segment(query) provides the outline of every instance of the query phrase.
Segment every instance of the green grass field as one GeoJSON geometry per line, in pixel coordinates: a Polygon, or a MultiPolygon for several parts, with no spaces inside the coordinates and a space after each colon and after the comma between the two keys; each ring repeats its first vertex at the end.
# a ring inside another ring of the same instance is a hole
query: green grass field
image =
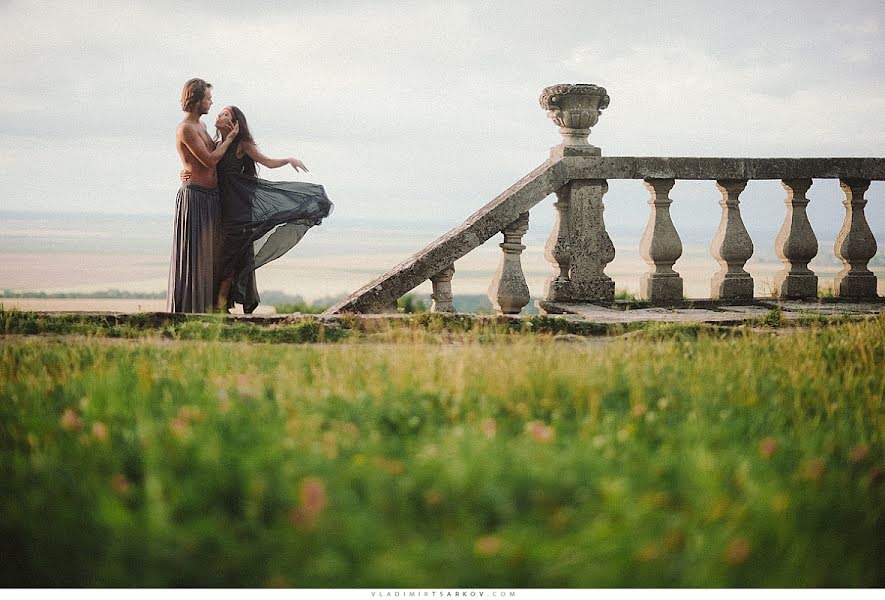
{"type": "Polygon", "coordinates": [[[769,330],[655,327],[596,343],[563,343],[547,333],[425,333],[296,345],[222,341],[224,334],[201,342],[158,334],[128,339],[77,336],[13,335],[28,319],[5,312],[0,349],[0,586],[586,587],[885,586],[885,421],[885,319],[803,328],[769,330]]]}

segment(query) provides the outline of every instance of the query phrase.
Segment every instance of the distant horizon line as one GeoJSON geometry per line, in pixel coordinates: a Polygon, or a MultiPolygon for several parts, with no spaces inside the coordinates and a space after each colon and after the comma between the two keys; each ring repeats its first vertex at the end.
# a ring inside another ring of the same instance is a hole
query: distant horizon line
{"type": "MultiPolygon", "coordinates": [[[[129,217],[143,217],[174,218],[174,211],[166,212],[118,212],[95,210],[59,210],[21,209],[0,209],[0,215],[37,216],[56,216],[60,217],[73,215],[82,216],[129,217]]],[[[385,219],[374,216],[362,217],[364,216],[339,216],[334,213],[328,218],[337,220],[386,221],[385,219]]],[[[413,220],[431,223],[437,223],[445,221],[440,219],[434,220],[419,217],[413,220]]]]}
{"type": "MultiPolygon", "coordinates": [[[[61,218],[74,216],[87,217],[91,216],[104,217],[134,218],[136,217],[174,220],[174,213],[130,212],[110,212],[90,210],[80,210],[52,211],[46,210],[0,209],[0,216],[31,217],[52,217],[61,218]]],[[[338,216],[333,213],[328,219],[344,223],[377,223],[390,224],[396,222],[405,222],[397,220],[395,214],[388,217],[350,215],[346,216],[338,216]]],[[[448,219],[432,218],[413,216],[407,222],[411,224],[420,224],[428,226],[445,226],[452,227],[456,226],[461,222],[448,219]]],[[[637,221],[627,225],[616,222],[606,222],[606,228],[612,232],[634,232],[644,230],[646,223],[637,221]]],[[[702,227],[696,224],[685,223],[680,225],[680,232],[685,233],[701,229],[705,230],[711,228],[706,224],[702,227]]],[[[756,229],[766,234],[775,233],[779,230],[779,224],[763,230],[756,229]]],[[[468,214],[464,219],[470,218],[468,214]]]]}

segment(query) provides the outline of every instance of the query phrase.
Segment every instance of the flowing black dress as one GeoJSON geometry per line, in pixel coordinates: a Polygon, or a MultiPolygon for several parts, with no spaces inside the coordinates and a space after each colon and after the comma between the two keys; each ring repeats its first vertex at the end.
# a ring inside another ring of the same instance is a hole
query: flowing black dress
{"type": "Polygon", "coordinates": [[[236,158],[237,143],[232,143],[217,165],[221,206],[221,229],[224,235],[218,278],[219,283],[232,275],[234,279],[228,298],[228,307],[240,302],[247,312],[259,304],[259,300],[254,271],[259,267],[281,256],[298,243],[310,227],[320,224],[331,212],[333,205],[321,185],[304,182],[274,182],[243,174],[248,157],[236,158]]]}

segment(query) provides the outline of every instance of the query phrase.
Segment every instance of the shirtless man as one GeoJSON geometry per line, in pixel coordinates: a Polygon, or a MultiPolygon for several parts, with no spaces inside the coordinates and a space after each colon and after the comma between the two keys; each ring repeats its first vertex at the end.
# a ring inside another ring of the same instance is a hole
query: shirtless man
{"type": "Polygon", "coordinates": [[[216,147],[200,118],[209,111],[212,104],[211,84],[199,78],[187,80],[182,91],[181,107],[186,114],[176,131],[176,147],[185,169],[191,172],[189,181],[185,181],[177,193],[175,227],[166,306],[168,312],[211,312],[214,308],[218,285],[216,272],[221,255],[222,235],[220,225],[221,210],[215,167],[238,132],[238,127],[221,143],[216,147]]]}
{"type": "Polygon", "coordinates": [[[182,108],[187,114],[176,130],[176,147],[186,171],[190,172],[190,183],[210,188],[217,188],[217,176],[215,167],[240,129],[237,123],[231,134],[217,148],[208,133],[206,126],[201,120],[202,115],[207,114],[212,104],[212,86],[203,79],[190,79],[185,85],[182,94],[182,108]]]}

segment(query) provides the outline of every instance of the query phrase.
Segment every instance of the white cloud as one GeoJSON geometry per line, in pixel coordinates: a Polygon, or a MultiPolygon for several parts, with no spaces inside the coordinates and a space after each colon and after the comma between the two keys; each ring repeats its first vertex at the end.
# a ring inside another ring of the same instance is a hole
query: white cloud
{"type": "Polygon", "coordinates": [[[808,65],[787,61],[764,63],[735,61],[707,52],[700,44],[684,38],[664,38],[655,45],[635,45],[619,53],[608,52],[598,44],[576,49],[565,63],[577,73],[595,69],[602,83],[609,86],[613,100],[593,135],[605,136],[618,153],[681,155],[836,155],[846,151],[873,156],[881,152],[881,133],[885,132],[885,85],[880,81],[870,81],[861,86],[849,86],[837,80],[810,87],[796,87],[808,65]]]}
{"type": "MultiPolygon", "coordinates": [[[[536,102],[543,86],[566,81],[596,82],[608,88],[613,100],[590,137],[607,154],[740,155],[880,154],[885,124],[883,44],[878,35],[881,10],[873,2],[802,10],[804,3],[769,5],[735,2],[729,11],[712,10],[701,2],[624,4],[564,0],[560,2],[393,2],[237,3],[135,3],[6,2],[0,5],[5,34],[0,61],[0,149],[0,174],[5,184],[0,206],[62,211],[70,208],[118,212],[162,212],[174,190],[178,167],[172,141],[181,84],[190,76],[203,76],[215,84],[216,109],[233,102],[244,108],[261,146],[270,153],[295,153],[311,167],[311,176],[336,192],[339,206],[353,215],[403,215],[457,219],[467,215],[542,161],[559,136],[536,102]],[[61,197],[50,190],[71,190],[61,197]]],[[[281,170],[266,173],[274,179],[295,176],[281,170]]]]}

